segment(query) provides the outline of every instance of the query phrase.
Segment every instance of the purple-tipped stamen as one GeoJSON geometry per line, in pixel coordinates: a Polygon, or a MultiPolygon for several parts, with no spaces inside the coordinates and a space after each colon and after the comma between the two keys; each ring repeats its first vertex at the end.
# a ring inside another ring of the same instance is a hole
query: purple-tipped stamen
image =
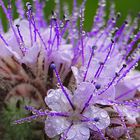
{"type": "Polygon", "coordinates": [[[21,50],[24,56],[24,53],[22,49],[22,47],[20,43],[19,39],[15,30],[13,24],[11,16],[11,14],[9,14],[9,12],[6,8],[2,0],[0,0],[0,5],[2,6],[3,10],[6,15],[7,18],[9,22],[13,32],[17,41],[18,45],[19,45],[21,50]]]}
{"type": "Polygon", "coordinates": [[[126,134],[128,138],[128,140],[131,140],[130,133],[129,135],[128,129],[125,123],[124,117],[123,117],[122,113],[117,106],[115,106],[116,110],[118,113],[121,119],[123,126],[126,131],[126,134]]]}
{"type": "Polygon", "coordinates": [[[107,54],[103,63],[101,63],[96,73],[95,74],[94,78],[98,78],[100,75],[104,67],[104,66],[108,59],[111,53],[114,43],[113,40],[109,47],[109,50],[107,54]]]}
{"type": "Polygon", "coordinates": [[[22,43],[24,44],[24,41],[19,28],[21,26],[17,24],[16,26],[17,28],[18,33],[22,43]]]}
{"type": "Polygon", "coordinates": [[[41,117],[49,116],[54,117],[56,116],[61,117],[68,117],[70,116],[66,113],[60,112],[55,112],[47,110],[45,110],[43,111],[42,109],[38,110],[31,106],[25,106],[25,109],[32,112],[34,115],[24,118],[14,121],[13,124],[21,124],[25,122],[32,122],[30,121],[35,120],[41,117]]]}
{"type": "Polygon", "coordinates": [[[87,65],[85,74],[84,75],[83,81],[87,80],[86,79],[86,78],[88,71],[92,58],[94,54],[94,49],[97,47],[93,46],[92,49],[90,57],[87,65]]]}
{"type": "Polygon", "coordinates": [[[69,96],[64,88],[59,75],[57,69],[56,71],[56,67],[54,63],[52,63],[50,67],[53,69],[56,75],[58,81],[64,94],[68,101],[73,110],[75,110],[75,108],[69,96]]]}
{"type": "Polygon", "coordinates": [[[126,71],[121,75],[123,76],[119,76],[121,77],[117,80],[117,84],[122,78],[124,78],[129,71],[137,64],[140,59],[140,56],[139,56],[128,65],[128,69],[126,69],[126,71]]]}
{"type": "Polygon", "coordinates": [[[6,46],[10,46],[8,44],[2,35],[0,33],[0,37],[2,41],[3,41],[6,46]]]}
{"type": "MultiPolygon", "coordinates": [[[[29,24],[30,38],[31,42],[31,46],[33,46],[33,41],[32,32],[31,19],[31,15],[30,10],[27,11],[26,13],[28,18],[29,24]]],[[[27,1],[26,6],[28,9],[29,9],[29,6],[32,5],[28,2],[27,1]]]]}
{"type": "Polygon", "coordinates": [[[88,100],[85,104],[81,112],[80,111],[81,115],[87,107],[88,107],[91,100],[93,96],[93,94],[91,94],[88,100]]]}
{"type": "Polygon", "coordinates": [[[67,135],[69,131],[73,124],[72,122],[70,125],[65,131],[61,137],[61,139],[59,140],[65,140],[67,137],[67,135]]]}
{"type": "Polygon", "coordinates": [[[113,78],[110,83],[109,82],[107,88],[103,89],[98,95],[100,95],[104,93],[106,93],[104,92],[110,88],[108,87],[111,87],[114,82],[115,82],[116,78],[120,76],[121,72],[125,69],[123,68],[126,68],[126,64],[123,64],[122,68],[120,69],[118,73],[117,72],[113,78]]]}

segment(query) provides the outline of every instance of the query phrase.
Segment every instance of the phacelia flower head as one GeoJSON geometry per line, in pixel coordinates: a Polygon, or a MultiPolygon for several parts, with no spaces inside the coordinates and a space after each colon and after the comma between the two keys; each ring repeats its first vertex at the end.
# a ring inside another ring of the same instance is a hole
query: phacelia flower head
{"type": "Polygon", "coordinates": [[[46,133],[49,137],[53,137],[61,133],[63,138],[64,137],[68,139],[89,139],[90,135],[90,129],[97,130],[101,130],[106,128],[110,123],[110,119],[108,113],[104,110],[94,106],[93,104],[91,107],[89,101],[88,103],[88,98],[92,98],[92,93],[93,93],[95,89],[92,84],[84,82],[79,85],[78,86],[74,94],[74,96],[68,89],[64,89],[66,90],[69,97],[74,107],[73,109],[68,102],[67,98],[64,95],[62,90],[61,89],[53,90],[48,91],[48,97],[47,95],[45,99],[47,106],[53,110],[51,111],[55,111],[62,112],[67,115],[66,117],[54,116],[56,117],[48,116],[45,122],[45,129],[46,133]],[[85,96],[86,93],[86,98],[85,96]]]}
{"type": "Polygon", "coordinates": [[[120,27],[116,27],[120,14],[115,14],[114,6],[112,3],[109,19],[105,25],[105,12],[106,0],[99,0],[99,6],[93,22],[93,28],[88,32],[84,31],[83,27],[85,6],[86,0],[78,7],[76,0],[73,1],[73,10],[71,15],[64,5],[64,15],[61,19],[59,1],[56,1],[56,8],[53,12],[49,23],[46,22],[43,16],[42,8],[45,6],[45,2],[34,1],[33,6],[28,1],[26,4],[26,9],[24,12],[21,0],[17,0],[16,3],[17,10],[19,14],[19,18],[13,21],[12,18],[12,14],[11,3],[9,2],[7,9],[2,0],[0,0],[0,4],[9,22],[9,30],[5,33],[0,29],[0,45],[1,49],[0,54],[0,77],[2,77],[3,83],[8,83],[9,87],[6,91],[6,96],[5,101],[7,104],[16,99],[25,98],[26,100],[30,99],[32,106],[26,106],[25,109],[32,112],[31,116],[15,121],[14,124],[19,124],[42,118],[44,118],[45,130],[46,135],[50,138],[58,137],[62,140],[69,140],[108,139],[129,139],[133,138],[137,127],[139,125],[137,120],[140,116],[140,100],[139,96],[140,88],[140,72],[133,69],[137,66],[140,59],[140,44],[138,44],[140,37],[140,33],[139,31],[132,37],[136,29],[139,21],[139,16],[132,21],[130,20],[129,15],[120,27]],[[76,23],[80,20],[80,25],[76,23]],[[130,126],[135,126],[134,128],[130,126]]]}

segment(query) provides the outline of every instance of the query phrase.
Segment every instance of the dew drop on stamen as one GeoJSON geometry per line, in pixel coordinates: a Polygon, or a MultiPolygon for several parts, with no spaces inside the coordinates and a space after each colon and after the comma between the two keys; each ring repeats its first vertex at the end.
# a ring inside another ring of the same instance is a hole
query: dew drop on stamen
{"type": "Polygon", "coordinates": [[[82,31],[82,36],[85,36],[86,34],[86,32],[84,31],[82,31]]]}
{"type": "Polygon", "coordinates": [[[64,23],[61,23],[60,26],[60,28],[63,28],[64,27],[64,23]]]}
{"type": "Polygon", "coordinates": [[[61,88],[60,83],[58,83],[56,84],[57,88],[61,88]]]}

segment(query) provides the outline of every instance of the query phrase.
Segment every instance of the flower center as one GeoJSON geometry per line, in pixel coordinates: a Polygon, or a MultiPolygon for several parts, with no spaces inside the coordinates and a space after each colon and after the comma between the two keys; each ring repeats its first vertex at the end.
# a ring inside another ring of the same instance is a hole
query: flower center
{"type": "Polygon", "coordinates": [[[72,123],[76,123],[79,122],[82,118],[82,116],[79,111],[75,110],[71,112],[69,117],[68,120],[74,122],[72,123]]]}

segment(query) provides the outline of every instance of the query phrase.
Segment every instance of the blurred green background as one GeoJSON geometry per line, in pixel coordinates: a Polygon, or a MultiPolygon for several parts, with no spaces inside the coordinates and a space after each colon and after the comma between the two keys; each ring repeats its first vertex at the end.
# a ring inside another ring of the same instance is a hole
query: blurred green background
{"type": "MultiPolygon", "coordinates": [[[[107,4],[106,9],[106,19],[108,19],[109,12],[110,10],[110,5],[112,1],[113,3],[114,1],[115,5],[116,12],[120,12],[121,14],[121,18],[118,20],[117,24],[118,26],[122,24],[125,19],[126,19],[127,15],[131,15],[131,16],[134,20],[134,17],[138,16],[138,14],[140,11],[140,0],[106,0],[107,4]]],[[[87,0],[86,5],[85,15],[84,30],[89,31],[91,27],[93,24],[93,18],[96,12],[98,5],[98,0],[87,0]]],[[[44,8],[44,15],[47,21],[48,20],[50,15],[52,10],[54,9],[55,5],[55,0],[41,0],[46,3],[45,7],[44,8]]],[[[65,5],[67,4],[70,14],[71,13],[73,6],[73,0],[60,0],[61,12],[61,17],[63,14],[63,10],[62,10],[64,6],[65,5]]],[[[6,18],[4,13],[3,12],[1,6],[0,9],[0,20],[1,20],[4,27],[4,31],[6,31],[8,26],[6,18]]],[[[12,2],[12,8],[14,19],[18,17],[18,15],[16,10],[15,1],[17,0],[11,0],[12,2]]],[[[25,9],[25,3],[29,1],[30,2],[32,3],[33,0],[23,0],[24,6],[25,9]]],[[[77,0],[78,5],[80,5],[83,1],[84,0],[77,0]]],[[[3,0],[7,6],[8,1],[9,0],[3,0]]],[[[139,26],[140,28],[140,23],[139,26]]]]}
{"type": "MultiPolygon", "coordinates": [[[[128,14],[130,14],[132,17],[133,18],[137,16],[140,10],[140,0],[106,0],[107,4],[106,11],[107,14],[106,19],[108,16],[110,7],[110,3],[113,2],[115,3],[116,7],[116,11],[121,13],[121,17],[118,22],[119,25],[123,22],[128,14]]],[[[98,6],[98,0],[87,0],[85,14],[85,22],[84,26],[85,30],[90,30],[90,29],[92,25],[93,17],[95,14],[96,10],[98,6]]],[[[46,4],[45,8],[44,9],[45,17],[47,20],[52,10],[54,9],[55,5],[55,0],[43,0],[46,4]]],[[[64,7],[65,4],[67,4],[70,12],[72,11],[73,5],[73,0],[60,0],[61,10],[61,15],[63,14],[62,7],[64,7]]],[[[2,19],[2,23],[3,23],[5,31],[7,29],[6,18],[4,14],[3,13],[2,9],[0,7],[0,19],[2,19]]],[[[12,2],[13,8],[12,6],[14,18],[17,18],[18,16],[17,11],[16,13],[15,1],[17,0],[11,0],[12,2]]],[[[24,9],[25,7],[25,3],[29,1],[31,2],[34,0],[23,0],[24,4],[24,9]]],[[[83,0],[77,0],[78,4],[81,4],[83,0]]],[[[7,5],[8,0],[3,0],[7,5]]]]}

